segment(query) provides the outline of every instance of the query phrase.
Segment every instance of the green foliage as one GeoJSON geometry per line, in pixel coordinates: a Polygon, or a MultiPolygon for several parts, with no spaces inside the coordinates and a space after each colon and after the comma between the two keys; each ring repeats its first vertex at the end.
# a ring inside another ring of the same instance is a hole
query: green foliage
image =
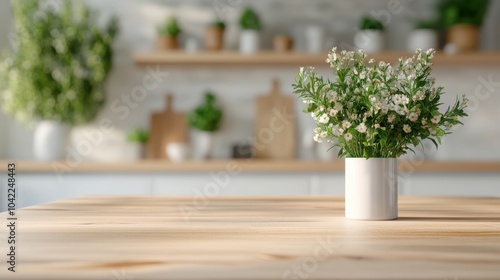
{"type": "Polygon", "coordinates": [[[224,30],[226,26],[225,27],[225,22],[223,21],[216,21],[212,23],[211,26],[222,29],[223,30],[224,30]]]}
{"type": "Polygon", "coordinates": [[[456,24],[470,24],[478,26],[481,26],[488,8],[489,4],[489,0],[441,0],[439,3],[439,8],[441,16],[441,20],[444,27],[449,27],[456,24]]]}
{"type": "Polygon", "coordinates": [[[419,20],[421,21],[417,21],[415,25],[415,29],[422,29],[435,30],[439,29],[439,24],[437,21],[433,20],[419,20]]]}
{"type": "Polygon", "coordinates": [[[178,23],[177,18],[172,16],[167,19],[162,25],[158,26],[157,31],[159,35],[166,36],[176,37],[180,34],[182,30],[180,28],[178,23]]]}
{"type": "Polygon", "coordinates": [[[362,18],[360,25],[360,30],[380,30],[380,31],[384,30],[384,26],[383,26],[382,22],[379,21],[371,17],[367,16],[366,16],[362,18]]]}
{"type": "Polygon", "coordinates": [[[424,53],[417,49],[415,56],[400,60],[396,67],[384,62],[377,63],[372,59],[366,62],[366,55],[363,51],[353,52],[337,52],[335,48],[329,54],[327,60],[336,75],[333,81],[320,77],[312,67],[306,70],[301,68],[296,82],[293,86],[294,90],[307,105],[304,111],[311,114],[317,123],[314,139],[318,142],[325,140],[340,148],[339,156],[366,158],[396,158],[412,150],[411,146],[421,145],[423,140],[430,139],[437,147],[443,136],[450,134],[454,125],[461,124],[460,118],[467,116],[464,110],[467,105],[467,98],[457,99],[456,103],[443,112],[440,111],[440,98],[443,93],[443,87],[435,87],[435,79],[430,75],[434,50],[429,50],[424,53]]]}
{"type": "Polygon", "coordinates": [[[69,124],[82,124],[93,120],[105,101],[104,84],[112,67],[113,50],[112,45],[118,30],[117,18],[111,19],[103,30],[97,24],[97,14],[93,10],[69,0],[64,1],[61,8],[57,10],[50,8],[44,10],[38,0],[24,0],[22,1],[12,1],[17,39],[14,46],[15,52],[6,55],[0,66],[0,87],[0,102],[5,112],[22,122],[27,123],[40,119],[60,121],[69,124]]]}
{"type": "Polygon", "coordinates": [[[205,99],[203,104],[202,104],[190,113],[188,120],[190,126],[198,130],[212,132],[218,130],[219,128],[222,117],[222,111],[214,106],[215,96],[210,92],[205,93],[205,99]]]}
{"type": "Polygon", "coordinates": [[[254,11],[254,10],[249,7],[248,7],[246,8],[245,8],[240,18],[240,25],[242,29],[247,30],[259,30],[261,29],[261,25],[259,17],[254,11]]]}
{"type": "Polygon", "coordinates": [[[148,141],[149,137],[149,132],[145,130],[139,129],[135,129],[131,131],[130,131],[128,135],[128,141],[131,142],[140,143],[144,144],[148,141]]]}

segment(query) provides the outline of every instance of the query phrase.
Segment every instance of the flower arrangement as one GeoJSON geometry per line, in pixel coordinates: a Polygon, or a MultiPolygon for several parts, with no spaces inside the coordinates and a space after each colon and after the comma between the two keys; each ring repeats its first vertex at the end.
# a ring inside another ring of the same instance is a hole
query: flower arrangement
{"type": "Polygon", "coordinates": [[[340,148],[339,156],[366,158],[396,158],[412,150],[411,145],[416,146],[426,139],[430,139],[437,147],[443,136],[450,134],[453,126],[461,123],[459,119],[468,115],[463,110],[467,105],[467,98],[457,98],[454,105],[443,112],[440,111],[440,100],[444,87],[435,87],[435,78],[431,76],[432,59],[435,52],[431,49],[425,52],[417,50],[414,56],[400,60],[395,67],[382,61],[377,63],[372,59],[367,61],[367,55],[362,51],[345,51],[337,52],[335,47],[328,55],[327,61],[337,78],[332,81],[319,76],[312,67],[305,70],[301,68],[296,82],[293,86],[294,90],[307,105],[305,112],[310,113],[317,123],[314,140],[318,142],[325,140],[340,148]]]}
{"type": "Polygon", "coordinates": [[[197,130],[209,132],[213,132],[219,129],[222,118],[222,111],[215,106],[215,102],[216,98],[210,91],[205,94],[205,98],[203,104],[196,108],[189,114],[188,121],[189,125],[197,130]]]}
{"type": "Polygon", "coordinates": [[[5,112],[13,116],[21,122],[30,123],[36,120],[54,120],[69,124],[79,124],[88,122],[94,119],[105,101],[104,84],[112,68],[113,50],[112,45],[118,31],[117,18],[111,19],[103,30],[98,24],[96,12],[84,6],[78,7],[70,0],[63,1],[60,9],[42,8],[43,4],[37,0],[12,1],[17,39],[15,46],[16,52],[6,56],[0,68],[0,102],[5,112]]]}

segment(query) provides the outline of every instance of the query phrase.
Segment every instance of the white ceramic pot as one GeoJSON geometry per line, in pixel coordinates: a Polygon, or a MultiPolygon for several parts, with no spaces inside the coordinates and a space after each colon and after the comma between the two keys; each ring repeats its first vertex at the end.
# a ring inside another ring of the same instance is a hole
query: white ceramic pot
{"type": "Polygon", "coordinates": [[[408,39],[408,51],[413,53],[416,49],[427,50],[432,48],[437,50],[438,46],[438,35],[435,30],[427,29],[418,29],[411,32],[408,39]]]}
{"type": "Polygon", "coordinates": [[[355,35],[354,40],[354,44],[357,49],[363,49],[367,53],[374,53],[382,51],[384,48],[384,42],[385,40],[383,32],[378,30],[359,30],[355,35]]]}
{"type": "Polygon", "coordinates": [[[258,31],[254,30],[242,30],[240,34],[240,52],[246,54],[250,54],[258,52],[260,48],[260,34],[258,31]]]}
{"type": "Polygon", "coordinates": [[[308,26],[305,30],[306,43],[307,52],[312,53],[317,53],[322,51],[323,50],[324,42],[324,30],[322,26],[314,25],[310,25],[312,26],[308,26]]]}
{"type": "Polygon", "coordinates": [[[213,146],[213,133],[211,132],[198,131],[195,136],[195,151],[194,159],[199,160],[203,160],[211,158],[212,154],[213,146]]]}
{"type": "Polygon", "coordinates": [[[166,148],[166,152],[168,157],[171,161],[178,162],[180,162],[188,160],[190,156],[190,148],[188,143],[169,143],[166,148]]]}
{"type": "Polygon", "coordinates": [[[64,158],[67,144],[68,144],[69,130],[68,126],[58,121],[45,120],[39,122],[35,129],[34,134],[33,150],[34,154],[34,159],[42,161],[49,161],[58,160],[64,158]]]}
{"type": "Polygon", "coordinates": [[[144,159],[146,154],[146,145],[141,143],[128,143],[128,149],[126,159],[132,161],[138,161],[144,159]]]}
{"type": "Polygon", "coordinates": [[[397,159],[393,158],[372,158],[368,159],[360,158],[345,158],[345,216],[350,219],[367,220],[392,220],[398,218],[398,194],[397,171],[397,159]]]}

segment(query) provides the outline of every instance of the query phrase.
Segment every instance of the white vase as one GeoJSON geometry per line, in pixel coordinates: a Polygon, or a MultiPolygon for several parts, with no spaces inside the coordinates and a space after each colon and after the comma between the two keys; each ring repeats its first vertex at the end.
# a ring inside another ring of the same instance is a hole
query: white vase
{"type": "Polygon", "coordinates": [[[385,40],[383,31],[378,30],[359,30],[355,35],[354,39],[354,43],[355,47],[359,49],[363,49],[367,53],[374,53],[382,51],[384,48],[384,42],[385,40]]]}
{"type": "Polygon", "coordinates": [[[200,131],[196,133],[195,138],[195,151],[194,159],[199,160],[203,160],[208,159],[212,157],[213,143],[213,132],[208,132],[200,131]]]}
{"type": "Polygon", "coordinates": [[[144,159],[146,154],[146,145],[141,143],[135,143],[128,143],[128,150],[127,154],[126,159],[130,161],[138,161],[144,159]]]}
{"type": "Polygon", "coordinates": [[[260,34],[258,31],[254,30],[242,30],[240,34],[240,52],[244,54],[250,54],[258,52],[260,48],[260,34]]]}
{"type": "Polygon", "coordinates": [[[167,157],[172,161],[175,162],[180,162],[188,160],[190,155],[190,148],[188,143],[169,143],[166,148],[167,157]]]}
{"type": "Polygon", "coordinates": [[[397,171],[397,159],[393,158],[372,158],[368,159],[360,158],[345,158],[345,216],[350,219],[369,220],[392,220],[397,218],[398,214],[398,194],[397,171]]]}
{"type": "Polygon", "coordinates": [[[314,25],[313,25],[306,27],[305,32],[307,52],[312,53],[317,53],[322,51],[323,50],[324,42],[324,30],[322,26],[314,25]]]}
{"type": "Polygon", "coordinates": [[[438,35],[435,30],[427,29],[418,29],[411,32],[408,39],[408,51],[413,53],[416,49],[427,50],[432,48],[437,50],[438,46],[438,35]]]}
{"type": "Polygon", "coordinates": [[[69,130],[68,126],[58,121],[45,120],[39,122],[35,129],[34,134],[33,150],[34,154],[34,159],[42,161],[49,161],[58,160],[64,158],[67,144],[68,142],[69,130]]]}

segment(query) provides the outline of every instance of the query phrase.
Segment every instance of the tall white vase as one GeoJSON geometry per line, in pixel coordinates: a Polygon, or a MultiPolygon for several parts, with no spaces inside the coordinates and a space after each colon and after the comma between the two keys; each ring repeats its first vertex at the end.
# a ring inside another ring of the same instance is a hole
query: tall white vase
{"type": "Polygon", "coordinates": [[[34,158],[41,161],[49,161],[62,159],[65,155],[66,147],[68,142],[69,130],[68,126],[58,121],[44,120],[39,122],[35,129],[33,146],[34,158]]]}
{"type": "Polygon", "coordinates": [[[312,53],[317,53],[322,51],[323,50],[324,40],[324,30],[322,26],[316,25],[312,25],[307,27],[305,31],[307,47],[307,52],[312,53]]]}
{"type": "Polygon", "coordinates": [[[211,132],[200,131],[196,133],[195,140],[195,152],[194,159],[197,160],[204,160],[209,159],[212,157],[213,145],[213,133],[211,132]]]}
{"type": "Polygon", "coordinates": [[[418,29],[411,32],[408,38],[408,51],[413,52],[417,49],[421,49],[425,51],[432,48],[437,50],[439,41],[437,32],[435,30],[427,29],[418,29]]]}
{"type": "Polygon", "coordinates": [[[393,158],[372,158],[368,159],[360,158],[345,158],[345,216],[350,219],[367,220],[392,220],[398,218],[398,194],[397,171],[397,159],[393,158]]]}
{"type": "Polygon", "coordinates": [[[254,30],[242,30],[240,34],[240,52],[244,54],[252,54],[258,52],[260,48],[260,34],[258,31],[254,30]]]}
{"type": "Polygon", "coordinates": [[[359,30],[355,35],[354,39],[354,43],[355,47],[359,49],[363,49],[367,53],[374,53],[382,51],[384,48],[385,37],[383,31],[375,30],[359,30]]]}

